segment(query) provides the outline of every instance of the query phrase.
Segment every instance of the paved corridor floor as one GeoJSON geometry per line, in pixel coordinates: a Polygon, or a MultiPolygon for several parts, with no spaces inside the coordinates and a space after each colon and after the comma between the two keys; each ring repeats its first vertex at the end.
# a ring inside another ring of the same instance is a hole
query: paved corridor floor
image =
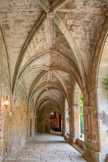
{"type": "Polygon", "coordinates": [[[14,162],[87,162],[80,156],[82,155],[71,146],[67,143],[66,142],[63,137],[59,135],[47,134],[37,134],[39,135],[35,135],[23,148],[17,155],[16,157],[13,158],[13,159],[14,160],[8,160],[11,162],[16,161],[14,162]]]}

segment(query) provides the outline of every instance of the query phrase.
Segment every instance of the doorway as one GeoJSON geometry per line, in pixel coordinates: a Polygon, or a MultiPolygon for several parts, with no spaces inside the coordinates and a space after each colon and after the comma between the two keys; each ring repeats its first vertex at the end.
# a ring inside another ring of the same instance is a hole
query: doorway
{"type": "Polygon", "coordinates": [[[51,112],[50,115],[50,129],[57,132],[61,132],[61,115],[57,112],[51,112]]]}

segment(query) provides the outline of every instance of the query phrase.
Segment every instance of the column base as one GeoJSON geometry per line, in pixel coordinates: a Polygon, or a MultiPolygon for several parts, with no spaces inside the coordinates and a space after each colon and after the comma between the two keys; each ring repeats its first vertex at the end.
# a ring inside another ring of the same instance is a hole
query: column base
{"type": "Polygon", "coordinates": [[[73,138],[69,136],[65,135],[64,136],[64,137],[69,144],[72,145],[73,145],[73,138]]]}
{"type": "Polygon", "coordinates": [[[86,144],[84,144],[83,149],[83,156],[86,160],[87,158],[87,161],[89,161],[92,162],[90,161],[97,162],[106,162],[106,153],[97,152],[87,147],[86,144]]]}
{"type": "Polygon", "coordinates": [[[73,139],[69,137],[68,142],[70,145],[73,145],[73,139]]]}
{"type": "Polygon", "coordinates": [[[67,140],[67,142],[71,145],[73,145],[74,141],[73,142],[73,137],[72,136],[68,136],[66,140],[67,140]]]}

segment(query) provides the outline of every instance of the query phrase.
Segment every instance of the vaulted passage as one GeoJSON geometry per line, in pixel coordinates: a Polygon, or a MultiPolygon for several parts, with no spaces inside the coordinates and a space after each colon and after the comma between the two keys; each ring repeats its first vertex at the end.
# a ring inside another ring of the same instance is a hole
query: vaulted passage
{"type": "Polygon", "coordinates": [[[36,154],[40,161],[45,162],[46,159],[48,162],[55,161],[58,159],[49,159],[53,157],[58,158],[63,161],[62,156],[66,155],[63,160],[67,162],[71,161],[80,162],[83,156],[87,161],[94,162],[108,162],[108,0],[0,0],[0,158],[0,162],[4,162],[7,157],[13,157],[24,147],[18,156],[26,156],[25,158],[36,154]],[[62,137],[50,135],[55,132],[56,133],[61,133],[62,137]],[[75,149],[79,151],[80,153],[76,152],[75,149]],[[66,139],[66,142],[62,139],[66,139]]]}
{"type": "MultiPolygon", "coordinates": [[[[9,162],[18,162],[22,160],[33,162],[33,161],[38,162],[73,162],[71,161],[80,162],[87,162],[81,156],[81,154],[68,144],[66,142],[62,136],[54,134],[39,134],[35,136],[26,144],[23,149],[21,149],[17,155],[13,157],[10,158],[14,159],[12,161],[10,160],[9,162]]],[[[8,157],[6,161],[8,162],[8,161],[8,157]]]]}

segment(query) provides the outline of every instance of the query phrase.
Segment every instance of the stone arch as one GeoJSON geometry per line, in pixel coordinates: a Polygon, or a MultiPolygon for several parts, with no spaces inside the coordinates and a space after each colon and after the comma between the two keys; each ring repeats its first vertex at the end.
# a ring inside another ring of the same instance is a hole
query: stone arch
{"type": "MultiPolygon", "coordinates": [[[[32,92],[30,98],[32,98],[32,97],[35,93],[36,92],[40,89],[46,88],[45,87],[45,86],[51,89],[55,89],[59,91],[63,94],[64,94],[65,97],[66,95],[66,93],[63,88],[62,88],[58,86],[52,82],[50,81],[46,81],[48,82],[45,82],[36,87],[32,92]],[[48,87],[48,85],[49,85],[49,86],[48,87]]],[[[68,97],[67,96],[67,98],[68,98],[68,97]]]]}
{"type": "MultiPolygon", "coordinates": [[[[32,90],[31,94],[29,98],[29,101],[28,101],[31,106],[31,102],[34,97],[35,93],[37,93],[38,91],[39,95],[38,95],[35,103],[35,107],[37,103],[38,104],[39,97],[47,90],[45,89],[52,90],[57,90],[59,92],[69,100],[69,99],[63,87],[60,87],[53,83],[54,82],[48,81],[40,84],[32,90]]],[[[60,102],[58,102],[58,103],[60,107],[60,102]]]]}
{"type": "MultiPolygon", "coordinates": [[[[65,67],[57,66],[59,67],[56,66],[55,68],[54,66],[50,68],[49,71],[55,71],[53,70],[57,71],[58,71],[58,70],[62,72],[62,71],[65,72],[70,75],[74,77],[72,78],[79,83],[78,84],[81,86],[79,87],[83,87],[83,85],[81,85],[82,81],[80,77],[79,76],[75,76],[70,69],[69,69],[65,67]]],[[[32,90],[34,86],[35,88],[36,83],[40,81],[39,80],[48,72],[48,68],[46,71],[45,67],[46,68],[48,67],[44,66],[42,73],[35,79],[30,89],[30,93],[32,90]]],[[[38,69],[38,66],[35,67],[38,69]]],[[[40,66],[39,67],[40,69],[40,66]]],[[[57,75],[57,77],[58,77],[58,76],[57,75]]],[[[59,80],[60,80],[60,79],[59,78],[59,80]]],[[[28,94],[28,96],[29,96],[29,95],[28,94]]]]}
{"type": "MultiPolygon", "coordinates": [[[[92,161],[94,159],[98,161],[98,160],[102,158],[104,160],[106,159],[106,155],[105,155],[103,150],[102,149],[102,144],[101,146],[102,138],[100,138],[100,131],[102,131],[101,127],[100,126],[100,122],[101,122],[99,118],[99,110],[98,106],[99,106],[98,102],[99,96],[98,98],[99,90],[98,92],[99,78],[99,71],[102,55],[106,39],[107,35],[108,27],[108,18],[106,15],[106,18],[103,24],[102,28],[100,28],[100,32],[98,34],[93,57],[93,61],[92,66],[90,70],[90,74],[88,80],[88,98],[87,98],[84,93],[84,107],[85,125],[85,135],[84,152],[84,156],[87,158],[89,158],[90,154],[91,156],[92,161]],[[88,139],[91,143],[91,146],[89,146],[89,144],[88,139]],[[103,155],[102,153],[102,150],[103,151],[103,155]],[[89,121],[88,119],[89,116],[89,121]],[[98,152],[100,152],[101,150],[101,153],[98,152]]],[[[100,82],[102,87],[104,87],[102,84],[102,78],[100,82]]]]}
{"type": "Polygon", "coordinates": [[[105,90],[105,86],[103,85],[104,79],[108,77],[108,31],[107,31],[101,51],[101,55],[98,66],[97,77],[97,106],[98,115],[99,131],[100,148],[100,150],[103,152],[107,152],[108,154],[108,91],[105,90]]]}
{"type": "Polygon", "coordinates": [[[46,96],[47,97],[42,98],[38,103],[36,106],[36,111],[40,110],[44,105],[44,102],[49,100],[50,101],[54,104],[52,105],[55,105],[57,108],[60,114],[61,112],[61,110],[59,105],[57,101],[50,97],[46,96]]]}
{"type": "MultiPolygon", "coordinates": [[[[41,91],[37,97],[36,101],[35,101],[35,107],[38,107],[37,104],[40,104],[38,103],[39,102],[39,100],[43,99],[43,97],[41,98],[41,97],[46,91],[45,89],[41,91]],[[41,99],[40,98],[41,98],[41,99]]],[[[57,100],[58,99],[57,96],[54,93],[53,91],[51,93],[52,94],[52,97],[49,96],[46,96],[47,98],[49,98],[49,99],[52,98],[54,101],[55,101],[55,103],[57,102],[60,108],[61,107],[61,103],[57,100]],[[54,100],[53,98],[55,98],[54,100]],[[53,98],[52,97],[53,97],[53,98]]],[[[35,110],[34,111],[35,111],[35,110]]]]}
{"type": "Polygon", "coordinates": [[[35,61],[39,61],[36,59],[40,59],[44,56],[49,54],[48,52],[39,54],[40,55],[32,56],[34,57],[30,59],[24,66],[24,68],[23,66],[21,70],[20,68],[20,71],[18,75],[17,81],[17,83],[19,79],[20,80],[25,74],[34,69],[40,70],[44,70],[48,71],[51,70],[49,71],[54,70],[59,70],[64,71],[70,74],[70,75],[74,75],[75,81],[76,79],[79,84],[83,83],[82,82],[82,79],[80,73],[80,72],[77,67],[71,59],[70,59],[66,56],[62,54],[57,55],[59,54],[58,53],[54,51],[54,53],[55,55],[60,57],[60,58],[66,62],[66,64],[69,64],[69,68],[66,68],[68,67],[62,65],[58,65],[50,67],[43,65],[45,66],[41,65],[40,66],[38,65],[33,65],[31,64],[35,61]],[[31,65],[33,66],[30,66],[31,65]]]}
{"type": "Polygon", "coordinates": [[[82,79],[84,86],[85,88],[86,86],[85,80],[86,78],[86,74],[83,63],[82,62],[80,55],[80,53],[74,41],[67,28],[62,20],[58,15],[57,12],[56,14],[53,19],[53,20],[56,24],[60,30],[63,34],[71,49],[74,55],[79,67],[82,79]]]}

